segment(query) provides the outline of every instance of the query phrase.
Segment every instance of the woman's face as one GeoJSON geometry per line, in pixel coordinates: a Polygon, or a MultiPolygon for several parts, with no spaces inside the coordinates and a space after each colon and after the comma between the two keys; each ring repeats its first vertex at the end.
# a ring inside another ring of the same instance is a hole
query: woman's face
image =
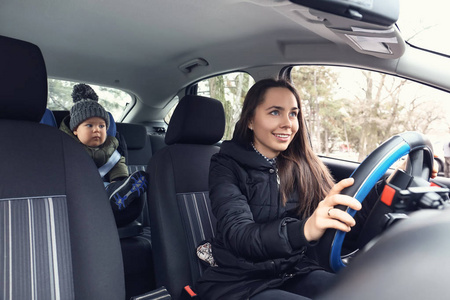
{"type": "Polygon", "coordinates": [[[257,150],[262,154],[268,158],[276,157],[279,153],[287,149],[298,130],[299,125],[297,116],[299,112],[299,108],[295,97],[289,89],[280,87],[267,89],[264,100],[260,105],[256,107],[254,116],[248,125],[249,129],[253,130],[254,134],[254,138],[253,142],[257,150]]]}

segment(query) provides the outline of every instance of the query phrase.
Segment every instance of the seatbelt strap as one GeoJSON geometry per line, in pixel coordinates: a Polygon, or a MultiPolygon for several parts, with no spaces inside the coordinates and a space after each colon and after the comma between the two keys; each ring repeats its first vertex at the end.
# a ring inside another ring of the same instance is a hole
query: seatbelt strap
{"type": "Polygon", "coordinates": [[[111,156],[105,164],[99,168],[98,169],[99,172],[101,177],[103,178],[117,163],[120,160],[121,156],[120,154],[116,149],[111,156]]]}

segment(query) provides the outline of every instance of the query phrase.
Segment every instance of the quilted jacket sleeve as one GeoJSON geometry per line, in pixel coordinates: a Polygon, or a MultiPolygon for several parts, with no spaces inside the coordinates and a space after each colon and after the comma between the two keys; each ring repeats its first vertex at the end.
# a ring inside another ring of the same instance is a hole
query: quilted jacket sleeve
{"type": "Polygon", "coordinates": [[[252,212],[248,203],[246,195],[243,194],[240,187],[245,177],[245,171],[231,158],[220,154],[214,156],[211,162],[209,183],[210,187],[210,196],[213,212],[217,219],[218,238],[222,239],[223,246],[227,248],[236,255],[255,262],[264,260],[290,256],[298,253],[305,249],[303,248],[309,245],[304,236],[303,231],[303,227],[304,221],[293,218],[282,218],[266,223],[259,224],[254,221],[252,212]],[[296,242],[291,244],[288,234],[288,225],[291,228],[298,228],[298,236],[296,233],[296,242]],[[291,245],[295,244],[295,248],[291,245]]]}

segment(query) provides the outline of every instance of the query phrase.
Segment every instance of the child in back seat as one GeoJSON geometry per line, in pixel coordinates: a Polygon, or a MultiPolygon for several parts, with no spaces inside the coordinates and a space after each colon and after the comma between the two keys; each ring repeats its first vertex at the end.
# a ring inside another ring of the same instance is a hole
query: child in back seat
{"type": "Polygon", "coordinates": [[[123,211],[126,208],[143,193],[147,190],[148,174],[143,171],[137,171],[130,175],[124,157],[120,155],[117,151],[119,143],[115,137],[106,135],[110,124],[109,115],[99,103],[93,100],[83,99],[75,103],[70,111],[70,115],[64,118],[60,125],[60,129],[84,145],[85,149],[93,159],[103,178],[111,205],[116,215],[119,211],[123,211]]]}
{"type": "MultiPolygon", "coordinates": [[[[92,87],[84,83],[80,83],[73,86],[73,90],[71,96],[73,100],[73,104],[81,100],[92,100],[98,102],[99,98],[97,94],[92,87]]],[[[109,115],[110,125],[109,129],[107,129],[107,134],[114,136],[118,139],[119,143],[118,151],[125,157],[129,156],[128,155],[126,144],[124,138],[120,133],[116,131],[116,127],[114,119],[111,113],[107,111],[109,115]]]]}

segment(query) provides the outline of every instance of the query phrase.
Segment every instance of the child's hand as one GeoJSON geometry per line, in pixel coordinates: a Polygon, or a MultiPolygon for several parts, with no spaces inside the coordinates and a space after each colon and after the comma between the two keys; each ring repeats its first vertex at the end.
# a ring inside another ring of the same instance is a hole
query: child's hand
{"type": "Polygon", "coordinates": [[[326,229],[330,228],[340,230],[348,233],[355,224],[355,220],[346,212],[333,207],[339,205],[347,206],[357,211],[361,209],[361,203],[353,197],[339,194],[344,188],[351,186],[354,182],[354,178],[347,178],[335,184],[326,198],[319,203],[317,208],[305,224],[304,229],[305,238],[309,241],[314,241],[320,239],[324,233],[326,229]]]}

